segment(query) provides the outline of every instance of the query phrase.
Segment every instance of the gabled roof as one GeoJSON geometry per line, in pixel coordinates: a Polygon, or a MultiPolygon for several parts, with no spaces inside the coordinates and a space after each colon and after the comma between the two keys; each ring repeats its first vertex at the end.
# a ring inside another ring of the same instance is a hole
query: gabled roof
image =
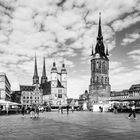
{"type": "Polygon", "coordinates": [[[136,91],[140,90],[140,84],[134,84],[136,85],[132,85],[129,90],[130,91],[136,91]]]}

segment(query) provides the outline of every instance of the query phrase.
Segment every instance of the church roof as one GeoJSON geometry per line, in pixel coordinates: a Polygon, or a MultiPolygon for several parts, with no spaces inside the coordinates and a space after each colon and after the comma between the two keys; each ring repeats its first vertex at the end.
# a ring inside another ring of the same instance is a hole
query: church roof
{"type": "Polygon", "coordinates": [[[35,90],[35,86],[33,84],[32,86],[28,85],[20,85],[20,91],[34,91],[35,90]]]}
{"type": "Polygon", "coordinates": [[[51,81],[44,83],[40,85],[40,87],[43,91],[43,95],[50,95],[51,93],[51,81]]]}
{"type": "Polygon", "coordinates": [[[59,80],[57,78],[57,87],[60,88],[64,88],[59,80]]]}

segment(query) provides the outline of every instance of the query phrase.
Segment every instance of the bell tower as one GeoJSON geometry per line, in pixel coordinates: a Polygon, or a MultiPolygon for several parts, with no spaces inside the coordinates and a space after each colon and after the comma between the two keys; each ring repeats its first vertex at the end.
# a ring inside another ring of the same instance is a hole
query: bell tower
{"type": "Polygon", "coordinates": [[[108,96],[109,98],[110,92],[109,75],[109,69],[108,48],[106,48],[106,53],[105,51],[105,47],[103,41],[102,31],[101,26],[101,13],[99,13],[99,22],[98,31],[97,42],[95,48],[95,52],[93,47],[92,46],[91,63],[91,75],[89,88],[90,104],[92,104],[98,102],[107,100],[108,96]]]}

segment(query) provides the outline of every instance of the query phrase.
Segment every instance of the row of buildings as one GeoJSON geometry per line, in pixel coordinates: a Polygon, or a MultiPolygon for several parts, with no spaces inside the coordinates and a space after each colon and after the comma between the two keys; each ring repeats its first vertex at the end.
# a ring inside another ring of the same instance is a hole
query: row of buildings
{"type": "Polygon", "coordinates": [[[5,73],[1,73],[0,76],[0,99],[20,103],[25,106],[28,107],[32,106],[33,105],[44,105],[42,104],[54,106],[62,105],[66,105],[67,103],[67,71],[63,62],[62,67],[60,73],[57,69],[56,64],[54,61],[51,70],[51,77],[50,81],[46,75],[46,71],[45,58],[44,56],[43,65],[42,75],[39,81],[39,78],[37,66],[37,60],[35,55],[34,75],[33,76],[33,84],[31,85],[20,85],[20,90],[18,91],[11,91],[11,86],[9,81],[5,73]]]}
{"type": "Polygon", "coordinates": [[[45,57],[43,61],[43,66],[42,75],[39,82],[39,78],[37,66],[37,60],[35,55],[35,62],[33,80],[33,84],[31,85],[20,85],[21,99],[21,104],[27,107],[29,107],[33,105],[42,105],[44,104],[54,106],[62,105],[66,105],[67,103],[67,73],[64,62],[62,65],[61,71],[59,72],[58,72],[55,61],[54,63],[53,61],[53,65],[51,69],[51,78],[49,82],[47,75],[46,77],[46,72],[45,57]]]}
{"type": "MultiPolygon", "coordinates": [[[[58,70],[54,61],[51,70],[51,78],[49,81],[47,75],[46,77],[46,72],[45,57],[43,61],[43,66],[42,75],[39,81],[39,78],[37,66],[37,60],[35,55],[35,60],[33,80],[33,84],[31,85],[20,85],[20,91],[13,91],[11,94],[11,86],[6,74],[2,73],[0,76],[0,98],[5,100],[9,100],[11,99],[12,101],[19,102],[23,105],[27,107],[34,105],[42,105],[42,104],[54,106],[65,105],[67,104],[67,101],[72,103],[72,105],[74,100],[68,100],[67,95],[67,71],[63,62],[60,72],[58,70]]],[[[138,99],[140,96],[140,84],[134,85],[133,85],[129,88],[131,89],[120,91],[121,92],[111,91],[111,87],[109,81],[109,56],[108,49],[104,44],[101,25],[101,15],[100,13],[99,20],[98,33],[97,38],[97,42],[94,50],[92,47],[91,60],[91,76],[90,80],[89,91],[85,91],[85,93],[80,96],[79,100],[79,104],[82,104],[83,102],[88,103],[88,106],[93,106],[94,104],[103,103],[109,100],[129,99],[136,98],[138,99]]]]}

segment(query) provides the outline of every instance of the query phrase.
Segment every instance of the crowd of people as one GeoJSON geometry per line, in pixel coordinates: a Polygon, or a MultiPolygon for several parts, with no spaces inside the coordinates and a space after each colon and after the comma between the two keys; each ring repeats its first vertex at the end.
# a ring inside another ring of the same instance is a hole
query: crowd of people
{"type": "Polygon", "coordinates": [[[26,110],[24,106],[22,106],[21,111],[21,112],[24,117],[25,113],[30,113],[30,118],[33,118],[31,119],[35,118],[39,118],[39,114],[40,110],[39,111],[39,106],[34,106],[28,107],[26,110]]]}

